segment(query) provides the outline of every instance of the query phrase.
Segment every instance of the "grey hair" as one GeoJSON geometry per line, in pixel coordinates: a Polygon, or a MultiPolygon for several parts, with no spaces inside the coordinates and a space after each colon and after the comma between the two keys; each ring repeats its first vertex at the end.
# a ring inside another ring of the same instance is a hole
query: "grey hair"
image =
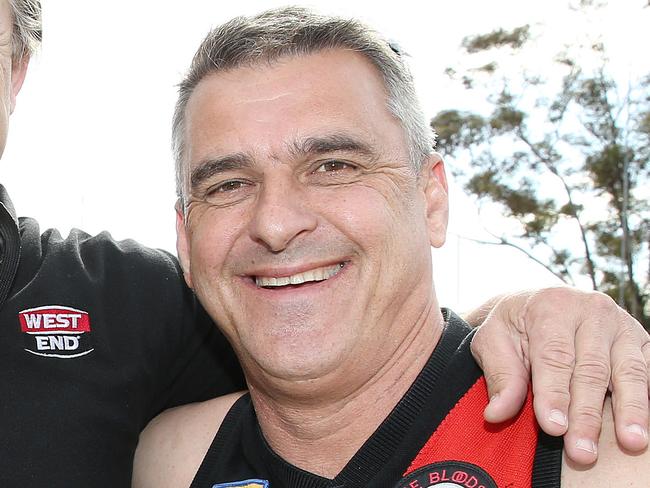
{"type": "Polygon", "coordinates": [[[211,30],[199,47],[193,59],[188,73],[180,84],[172,125],[172,149],[176,166],[176,183],[178,196],[182,199],[184,182],[183,163],[185,151],[185,128],[186,106],[195,88],[203,78],[212,73],[265,62],[269,63],[284,57],[306,55],[329,49],[345,49],[355,51],[366,57],[381,72],[387,93],[387,107],[402,125],[406,135],[410,159],[415,170],[419,170],[424,159],[433,151],[435,136],[425,118],[416,95],[412,76],[399,50],[374,31],[357,20],[323,16],[299,7],[285,7],[267,11],[253,17],[237,17],[211,30]]]}
{"type": "Polygon", "coordinates": [[[31,56],[38,48],[42,39],[42,13],[40,0],[8,0],[12,10],[13,20],[12,43],[12,57],[14,61],[19,61],[27,56],[31,56]]]}

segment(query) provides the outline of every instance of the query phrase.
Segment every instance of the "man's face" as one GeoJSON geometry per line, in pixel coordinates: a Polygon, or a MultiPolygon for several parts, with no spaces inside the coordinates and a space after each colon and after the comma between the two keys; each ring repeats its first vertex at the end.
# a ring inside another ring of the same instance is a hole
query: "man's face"
{"type": "Polygon", "coordinates": [[[12,44],[11,39],[13,27],[13,18],[11,8],[7,0],[0,0],[0,156],[2,155],[5,146],[7,134],[9,116],[13,111],[15,103],[15,98],[22,85],[28,62],[27,58],[23,62],[12,63],[12,44]]]}
{"type": "Polygon", "coordinates": [[[413,335],[413,324],[427,314],[434,300],[431,273],[430,244],[443,244],[447,214],[446,186],[442,163],[436,155],[428,159],[419,177],[410,167],[403,129],[386,108],[386,93],[379,73],[365,58],[350,51],[334,50],[211,75],[200,82],[187,104],[186,159],[188,205],[185,217],[178,215],[178,250],[188,281],[205,307],[230,338],[248,372],[291,381],[321,378],[346,372],[349,381],[354,372],[374,372],[413,335]]]}

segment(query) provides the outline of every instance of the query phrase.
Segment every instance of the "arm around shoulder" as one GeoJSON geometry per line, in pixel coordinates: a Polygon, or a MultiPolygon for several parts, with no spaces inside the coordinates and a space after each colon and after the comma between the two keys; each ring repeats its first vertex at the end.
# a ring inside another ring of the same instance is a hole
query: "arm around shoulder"
{"type": "Polygon", "coordinates": [[[135,455],[132,482],[132,488],[172,488],[189,487],[223,420],[233,404],[243,394],[239,392],[204,402],[182,406],[165,411],[151,421],[141,434],[135,455]]]}

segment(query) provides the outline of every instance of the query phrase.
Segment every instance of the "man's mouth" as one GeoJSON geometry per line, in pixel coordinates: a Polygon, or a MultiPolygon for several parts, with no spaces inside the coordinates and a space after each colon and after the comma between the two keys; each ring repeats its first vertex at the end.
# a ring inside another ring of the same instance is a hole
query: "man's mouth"
{"type": "Polygon", "coordinates": [[[291,285],[301,285],[305,283],[325,281],[339,273],[346,263],[343,262],[314,269],[288,276],[277,277],[269,276],[254,276],[255,283],[259,287],[270,288],[281,287],[291,285]]]}

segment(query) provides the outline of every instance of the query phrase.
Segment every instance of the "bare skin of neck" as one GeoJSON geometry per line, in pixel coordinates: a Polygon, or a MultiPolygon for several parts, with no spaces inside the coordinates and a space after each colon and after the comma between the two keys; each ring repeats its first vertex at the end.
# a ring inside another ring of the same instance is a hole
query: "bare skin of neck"
{"type": "Polygon", "coordinates": [[[267,441],[274,451],[288,462],[302,469],[330,479],[335,477],[393,409],[409,388],[426,363],[441,336],[444,322],[436,303],[424,311],[393,353],[381,367],[369,375],[363,382],[341,394],[335,388],[335,381],[328,379],[310,385],[309,395],[304,395],[304,386],[300,384],[303,394],[297,396],[289,387],[283,392],[275,391],[271,394],[253,384],[249,385],[252,398],[262,431],[267,441]]]}

